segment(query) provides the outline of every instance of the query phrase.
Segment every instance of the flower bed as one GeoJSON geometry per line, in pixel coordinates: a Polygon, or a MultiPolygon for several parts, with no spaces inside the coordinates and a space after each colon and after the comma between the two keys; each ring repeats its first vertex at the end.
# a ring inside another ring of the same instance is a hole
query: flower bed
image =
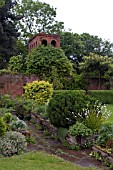
{"type": "Polygon", "coordinates": [[[92,147],[93,151],[91,155],[95,157],[96,159],[101,161],[112,169],[113,167],[113,154],[110,152],[111,151],[105,148],[103,148],[99,146],[94,146],[92,147]]]}

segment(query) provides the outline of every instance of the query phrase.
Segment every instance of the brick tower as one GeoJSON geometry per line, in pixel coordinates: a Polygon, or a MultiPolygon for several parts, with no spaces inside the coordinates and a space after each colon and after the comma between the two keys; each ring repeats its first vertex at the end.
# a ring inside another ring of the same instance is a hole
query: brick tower
{"type": "Polygon", "coordinates": [[[49,45],[53,45],[55,47],[59,48],[60,46],[60,36],[55,34],[47,34],[43,33],[39,33],[35,35],[29,40],[28,44],[28,48],[30,52],[32,48],[36,48],[38,45],[42,45],[46,46],[49,45]]]}

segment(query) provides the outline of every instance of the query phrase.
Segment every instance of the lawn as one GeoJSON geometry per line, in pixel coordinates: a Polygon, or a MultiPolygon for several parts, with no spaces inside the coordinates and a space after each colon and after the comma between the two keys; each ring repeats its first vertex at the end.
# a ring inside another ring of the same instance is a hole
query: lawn
{"type": "Polygon", "coordinates": [[[109,118],[108,117],[108,122],[113,123],[113,105],[112,104],[108,104],[110,105],[107,105],[107,109],[110,110],[111,114],[109,118]]]}
{"type": "Polygon", "coordinates": [[[5,158],[1,157],[0,160],[0,170],[99,170],[96,168],[97,169],[91,168],[83,168],[79,166],[73,164],[65,161],[63,159],[56,156],[51,155],[47,154],[44,152],[31,152],[27,153],[20,155],[5,158]]]}

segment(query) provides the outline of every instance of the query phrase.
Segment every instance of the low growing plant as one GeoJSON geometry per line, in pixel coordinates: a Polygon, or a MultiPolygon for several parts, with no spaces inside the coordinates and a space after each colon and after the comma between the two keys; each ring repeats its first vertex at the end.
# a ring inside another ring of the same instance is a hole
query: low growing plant
{"type": "Polygon", "coordinates": [[[9,131],[11,132],[6,132],[5,136],[0,139],[0,153],[4,155],[5,156],[11,156],[15,154],[19,154],[21,152],[26,150],[27,143],[25,138],[26,137],[21,134],[22,133],[17,132],[9,131]]]}
{"type": "Polygon", "coordinates": [[[76,137],[80,136],[84,137],[92,135],[92,130],[88,128],[82,123],[77,121],[75,124],[69,127],[69,134],[71,134],[71,135],[76,137]]]}
{"type": "Polygon", "coordinates": [[[108,111],[105,104],[103,106],[102,103],[97,100],[94,104],[93,108],[92,106],[91,108],[88,102],[87,107],[86,109],[83,109],[83,112],[85,116],[84,123],[86,126],[94,131],[98,131],[101,127],[104,121],[106,121],[110,115],[111,114],[110,111],[108,111]]]}
{"type": "Polygon", "coordinates": [[[12,131],[13,130],[23,130],[27,128],[27,127],[26,123],[22,120],[20,120],[18,119],[17,121],[13,121],[11,124],[12,131]]]}
{"type": "Polygon", "coordinates": [[[65,141],[65,138],[68,133],[68,129],[66,128],[59,127],[58,130],[58,137],[62,143],[63,142],[65,141]]]}
{"type": "Polygon", "coordinates": [[[113,138],[113,124],[111,123],[105,123],[105,125],[104,123],[98,133],[99,135],[97,139],[98,146],[99,145],[105,147],[106,146],[106,142],[111,139],[113,138]]]}

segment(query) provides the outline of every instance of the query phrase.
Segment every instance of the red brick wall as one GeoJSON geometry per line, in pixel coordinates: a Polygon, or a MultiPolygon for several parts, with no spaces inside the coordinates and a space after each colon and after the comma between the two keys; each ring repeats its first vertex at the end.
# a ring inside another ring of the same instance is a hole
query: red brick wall
{"type": "Polygon", "coordinates": [[[23,87],[27,82],[31,82],[35,80],[39,80],[35,75],[29,76],[31,77],[21,75],[17,74],[19,75],[4,74],[0,76],[0,95],[8,94],[12,96],[12,97],[21,96],[23,93],[23,87]]]}
{"type": "Polygon", "coordinates": [[[47,45],[51,45],[51,41],[54,40],[56,43],[55,47],[59,48],[60,46],[60,36],[55,34],[47,34],[43,33],[39,33],[37,34],[30,39],[28,45],[29,51],[33,48],[37,47],[37,46],[42,44],[42,40],[46,40],[47,41],[47,45]]]}
{"type": "Polygon", "coordinates": [[[99,79],[95,78],[90,79],[92,78],[87,79],[85,80],[86,84],[86,89],[89,90],[107,90],[106,81],[105,79],[102,79],[101,82],[100,86],[99,84],[99,79]]]}

